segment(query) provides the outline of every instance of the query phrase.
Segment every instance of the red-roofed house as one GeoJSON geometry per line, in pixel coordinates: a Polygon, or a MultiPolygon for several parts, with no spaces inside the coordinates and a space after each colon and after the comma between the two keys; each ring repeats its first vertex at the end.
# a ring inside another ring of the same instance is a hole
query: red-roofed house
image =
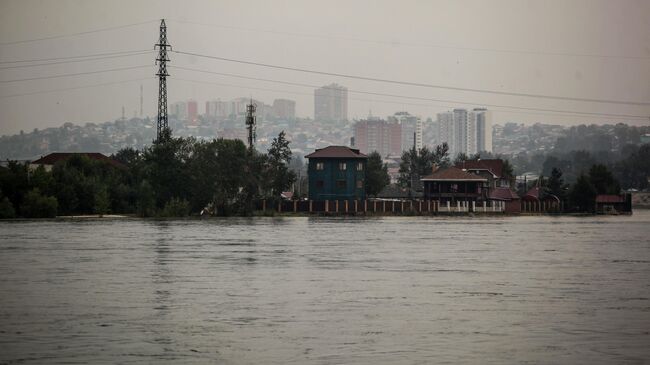
{"type": "Polygon", "coordinates": [[[512,183],[512,177],[508,176],[504,176],[504,161],[501,159],[477,159],[475,160],[469,160],[459,163],[455,166],[471,174],[483,177],[487,180],[488,199],[493,202],[498,202],[504,205],[506,213],[517,213],[521,212],[521,205],[519,196],[511,189],[512,183]]]}
{"type": "Polygon", "coordinates": [[[467,202],[487,201],[488,195],[487,185],[488,180],[484,177],[466,172],[456,167],[450,167],[434,170],[432,174],[424,177],[421,180],[424,186],[424,195],[425,199],[431,199],[440,201],[442,203],[450,202],[452,204],[458,201],[467,202]]]}
{"type": "Polygon", "coordinates": [[[104,161],[117,168],[126,168],[123,164],[101,153],[51,153],[43,157],[30,163],[29,167],[32,169],[36,169],[40,166],[44,167],[46,171],[51,171],[52,168],[57,162],[64,161],[74,156],[84,156],[92,160],[99,161],[104,161]]]}
{"type": "Polygon", "coordinates": [[[467,160],[456,165],[455,167],[459,168],[465,171],[479,175],[487,179],[491,188],[502,187],[511,187],[511,177],[504,176],[503,172],[504,168],[504,161],[501,159],[478,159],[476,160],[467,160]]]}

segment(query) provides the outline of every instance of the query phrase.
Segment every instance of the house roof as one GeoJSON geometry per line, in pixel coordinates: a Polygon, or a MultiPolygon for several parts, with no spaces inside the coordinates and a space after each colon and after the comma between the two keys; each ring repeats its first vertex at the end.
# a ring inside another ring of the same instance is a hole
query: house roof
{"type": "Polygon", "coordinates": [[[494,189],[490,192],[490,194],[489,199],[494,200],[516,200],[521,198],[513,191],[509,188],[505,187],[499,187],[494,189]]]}
{"type": "Polygon", "coordinates": [[[60,161],[66,160],[74,156],[85,156],[92,160],[101,161],[107,162],[115,167],[124,168],[125,166],[121,163],[101,153],[94,152],[84,153],[51,153],[39,159],[32,162],[32,164],[45,165],[53,165],[60,161]]]}
{"type": "Polygon", "coordinates": [[[345,146],[328,146],[328,147],[317,149],[312,153],[305,156],[305,158],[335,158],[358,159],[366,159],[367,155],[359,152],[359,149],[356,149],[345,146]]]}
{"type": "Polygon", "coordinates": [[[487,170],[489,171],[498,178],[502,177],[503,171],[503,159],[478,159],[476,160],[467,160],[456,165],[455,167],[462,169],[469,170],[487,170]]]}
{"type": "Polygon", "coordinates": [[[624,203],[625,201],[625,197],[620,195],[609,195],[601,194],[596,196],[596,203],[624,203]]]}
{"type": "Polygon", "coordinates": [[[488,180],[478,175],[468,173],[458,168],[454,167],[445,168],[439,169],[434,172],[430,175],[426,176],[421,179],[423,181],[482,181],[484,182],[488,180]]]}

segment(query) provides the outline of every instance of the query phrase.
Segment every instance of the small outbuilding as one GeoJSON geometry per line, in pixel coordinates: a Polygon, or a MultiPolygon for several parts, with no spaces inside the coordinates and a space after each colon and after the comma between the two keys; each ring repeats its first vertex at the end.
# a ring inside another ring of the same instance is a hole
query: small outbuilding
{"type": "Polygon", "coordinates": [[[596,213],[603,214],[632,214],[632,203],[631,194],[609,195],[602,194],[596,196],[595,203],[596,213]]]}

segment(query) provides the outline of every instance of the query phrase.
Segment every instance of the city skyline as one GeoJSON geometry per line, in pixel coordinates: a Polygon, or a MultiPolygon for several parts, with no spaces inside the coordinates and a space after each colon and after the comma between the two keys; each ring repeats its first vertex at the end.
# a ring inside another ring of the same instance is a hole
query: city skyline
{"type": "Polygon", "coordinates": [[[486,107],[493,111],[495,122],[549,123],[553,124],[608,123],[648,124],[648,119],[606,115],[650,116],[650,95],[647,39],[650,29],[642,15],[650,12],[648,3],[629,1],[612,2],[524,3],[516,1],[483,2],[456,2],[410,3],[397,7],[389,1],[344,3],[288,2],[281,3],[235,2],[156,3],[147,1],[110,3],[66,1],[47,3],[6,1],[0,5],[0,63],[130,51],[133,53],[51,62],[41,66],[3,63],[0,78],[0,134],[77,123],[110,121],[119,117],[123,106],[128,116],[140,111],[140,85],[143,89],[143,114],[155,117],[156,87],[153,46],[160,18],[167,18],[169,42],[181,53],[170,53],[169,99],[176,100],[196,99],[200,104],[216,96],[227,100],[244,94],[259,100],[289,99],[296,100],[296,117],[308,117],[312,112],[313,88],[337,82],[348,87],[350,95],[348,119],[364,118],[371,109],[376,115],[389,115],[400,109],[427,118],[454,107],[486,107]],[[222,61],[208,58],[219,57],[340,75],[331,76],[222,61]],[[351,78],[346,75],[453,88],[436,88],[351,78]],[[393,16],[411,20],[408,27],[382,27],[393,16]],[[488,27],[460,27],[455,20],[461,17],[469,24],[484,24],[480,20],[491,19],[488,27]],[[589,114],[558,116],[545,110],[571,110],[589,114]],[[521,94],[547,95],[560,98],[528,97],[521,94]],[[371,4],[374,17],[362,16],[371,4]],[[586,101],[591,100],[640,103],[632,104],[586,101]],[[524,109],[500,108],[492,105],[516,107],[524,109]],[[468,90],[493,90],[488,93],[468,90]]]}

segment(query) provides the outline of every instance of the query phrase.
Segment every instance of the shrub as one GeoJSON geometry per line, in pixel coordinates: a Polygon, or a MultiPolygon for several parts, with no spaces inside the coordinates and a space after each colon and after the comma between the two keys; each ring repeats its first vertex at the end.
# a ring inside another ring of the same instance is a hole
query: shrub
{"type": "Polygon", "coordinates": [[[160,216],[165,217],[185,217],[189,215],[190,211],[190,206],[188,201],[184,199],[176,198],[172,198],[166,203],[164,207],[160,213],[160,216]]]}
{"type": "Polygon", "coordinates": [[[35,188],[26,194],[21,209],[21,213],[24,217],[33,218],[50,218],[56,216],[58,207],[58,201],[54,197],[42,195],[39,189],[35,188]]]}
{"type": "Polygon", "coordinates": [[[14,218],[15,216],[15,210],[12,204],[7,197],[3,197],[0,201],[0,219],[5,219],[14,218]]]}

